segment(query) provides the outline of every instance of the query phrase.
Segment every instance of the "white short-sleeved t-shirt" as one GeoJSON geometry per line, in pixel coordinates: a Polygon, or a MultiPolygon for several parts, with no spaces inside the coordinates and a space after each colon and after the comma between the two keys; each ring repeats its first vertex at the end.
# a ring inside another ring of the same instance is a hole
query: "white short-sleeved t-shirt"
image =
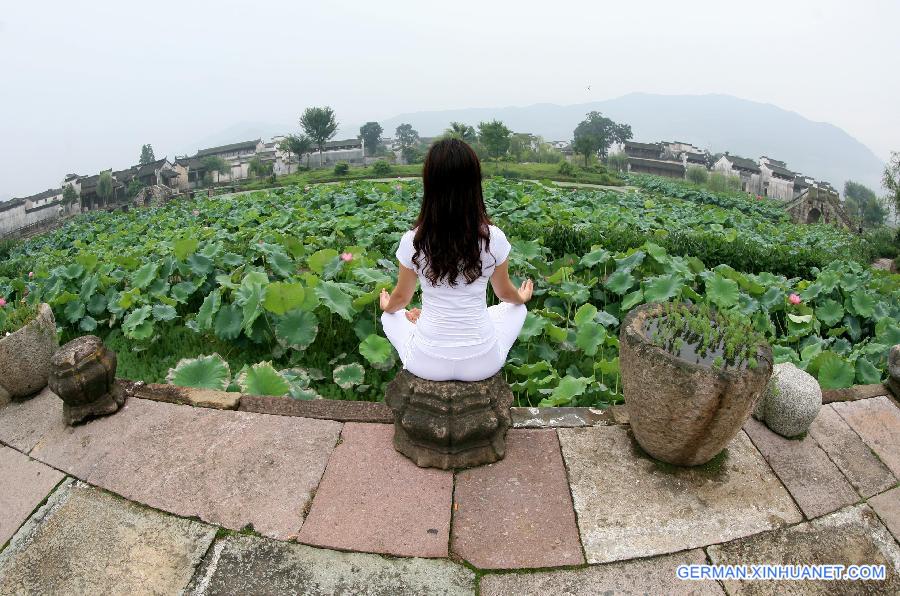
{"type": "MultiPolygon", "coordinates": [[[[473,356],[483,353],[494,346],[496,341],[495,330],[487,312],[486,295],[486,286],[496,267],[508,259],[511,246],[504,233],[492,224],[489,228],[490,238],[488,250],[482,245],[482,275],[469,285],[464,278],[458,278],[456,286],[451,286],[444,281],[436,285],[432,284],[412,261],[415,250],[413,244],[415,230],[408,231],[401,239],[396,255],[400,264],[417,272],[422,290],[422,314],[417,322],[413,340],[424,351],[440,355],[440,348],[471,347],[473,356]]],[[[424,266],[424,255],[420,255],[419,261],[424,266]]]]}

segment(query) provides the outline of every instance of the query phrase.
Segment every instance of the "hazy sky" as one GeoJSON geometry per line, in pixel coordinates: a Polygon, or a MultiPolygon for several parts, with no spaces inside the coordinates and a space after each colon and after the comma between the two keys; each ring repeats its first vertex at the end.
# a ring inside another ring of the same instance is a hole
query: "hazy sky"
{"type": "Polygon", "coordinates": [[[895,0],[843,0],[726,2],[688,1],[578,2],[556,1],[340,2],[159,0],[147,3],[82,0],[5,2],[0,14],[0,200],[30,194],[58,185],[66,172],[89,174],[109,167],[123,168],[137,161],[141,144],[151,142],[158,157],[195,152],[203,140],[241,122],[295,123],[304,106],[331,105],[346,126],[419,110],[549,103],[568,104],[611,98],[635,91],[671,94],[722,93],[773,104],[843,128],[885,159],[891,149],[900,150],[900,41],[900,3],[895,0]]]}

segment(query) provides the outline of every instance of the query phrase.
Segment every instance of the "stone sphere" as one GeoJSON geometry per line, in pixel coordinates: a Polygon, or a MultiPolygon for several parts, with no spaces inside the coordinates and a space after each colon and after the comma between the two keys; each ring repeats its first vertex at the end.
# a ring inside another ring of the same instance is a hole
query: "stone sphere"
{"type": "Polygon", "coordinates": [[[772,378],[762,398],[765,424],[773,431],[784,437],[795,437],[806,432],[816,417],[822,404],[822,392],[818,382],[813,376],[790,363],[774,365],[772,378]]]}

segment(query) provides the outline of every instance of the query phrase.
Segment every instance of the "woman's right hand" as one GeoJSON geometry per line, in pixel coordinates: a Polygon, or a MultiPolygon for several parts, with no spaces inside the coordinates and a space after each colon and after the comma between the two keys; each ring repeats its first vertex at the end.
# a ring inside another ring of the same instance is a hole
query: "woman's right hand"
{"type": "Polygon", "coordinates": [[[525,279],[522,283],[517,291],[522,304],[526,303],[532,298],[533,290],[533,283],[531,279],[525,279]]]}

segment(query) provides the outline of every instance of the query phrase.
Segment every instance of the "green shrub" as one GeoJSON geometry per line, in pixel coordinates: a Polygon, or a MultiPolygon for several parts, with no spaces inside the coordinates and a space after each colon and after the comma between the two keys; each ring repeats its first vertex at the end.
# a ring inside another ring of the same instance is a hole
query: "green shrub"
{"type": "Polygon", "coordinates": [[[570,162],[564,160],[564,161],[560,162],[558,169],[558,173],[563,176],[574,176],[574,168],[570,162]]]}
{"type": "Polygon", "coordinates": [[[333,171],[335,175],[346,175],[349,171],[349,164],[345,162],[340,162],[335,165],[333,171]]]}
{"type": "Polygon", "coordinates": [[[39,308],[35,305],[22,304],[18,306],[7,304],[0,308],[0,337],[4,336],[8,333],[14,333],[33,320],[37,315],[39,308]]]}
{"type": "Polygon", "coordinates": [[[17,245],[17,241],[13,239],[4,239],[0,241],[0,260],[6,259],[15,247],[17,245]]]}
{"type": "Polygon", "coordinates": [[[390,174],[391,168],[387,161],[383,160],[377,160],[372,166],[372,172],[379,176],[385,176],[390,174]]]}
{"type": "Polygon", "coordinates": [[[687,179],[694,184],[702,185],[706,183],[709,177],[708,172],[706,169],[700,166],[689,166],[686,173],[687,179]]]}
{"type": "Polygon", "coordinates": [[[712,172],[708,178],[707,187],[714,192],[723,192],[727,190],[727,183],[726,176],[720,172],[712,172]]]}
{"type": "Polygon", "coordinates": [[[733,191],[740,191],[742,190],[740,177],[735,176],[727,176],[726,181],[727,189],[733,191]]]}
{"type": "Polygon", "coordinates": [[[863,236],[864,240],[871,250],[873,259],[880,258],[886,258],[893,259],[900,256],[900,233],[896,232],[892,229],[887,227],[879,227],[867,231],[863,236]]]}

